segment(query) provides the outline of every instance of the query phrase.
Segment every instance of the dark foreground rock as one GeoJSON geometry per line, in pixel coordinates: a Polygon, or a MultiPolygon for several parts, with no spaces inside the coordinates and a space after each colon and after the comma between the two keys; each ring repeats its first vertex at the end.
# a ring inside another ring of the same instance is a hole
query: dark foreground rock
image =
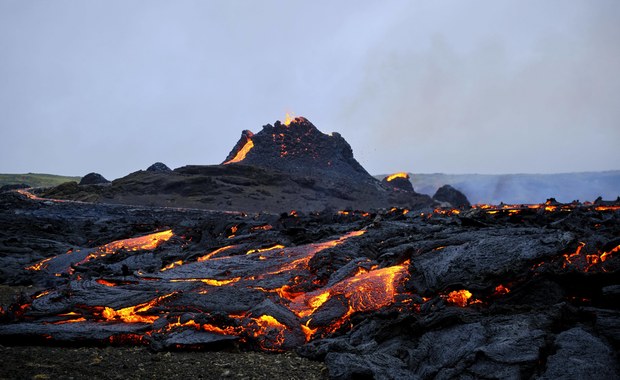
{"type": "Polygon", "coordinates": [[[289,212],[280,214],[218,212],[193,209],[93,204],[29,198],[27,193],[0,193],[0,278],[7,288],[19,287],[21,293],[8,304],[4,302],[0,316],[0,341],[11,353],[19,345],[82,345],[123,346],[144,346],[161,353],[141,358],[159,357],[175,350],[294,352],[311,360],[324,361],[332,379],[537,378],[617,378],[620,307],[617,301],[620,287],[620,205],[554,204],[427,212],[414,212],[397,208],[362,211],[289,212]]]}

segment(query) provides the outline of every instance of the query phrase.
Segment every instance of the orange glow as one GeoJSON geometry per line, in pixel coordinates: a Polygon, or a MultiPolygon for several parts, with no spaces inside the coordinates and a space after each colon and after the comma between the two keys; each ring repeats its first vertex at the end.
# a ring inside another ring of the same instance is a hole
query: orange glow
{"type": "Polygon", "coordinates": [[[281,249],[285,248],[285,246],[280,244],[276,244],[270,247],[256,249],[248,250],[246,254],[249,254],[263,252],[268,251],[281,249]]]}
{"type": "Polygon", "coordinates": [[[178,261],[173,262],[169,264],[160,270],[162,272],[173,268],[179,266],[183,265],[183,261],[182,260],[178,260],[178,261]]]}
{"type": "MultiPolygon", "coordinates": [[[[153,250],[174,236],[173,230],[168,230],[159,232],[139,237],[120,240],[109,243],[99,247],[95,251],[91,253],[76,265],[84,264],[92,259],[94,259],[107,256],[109,254],[113,254],[122,249],[128,251],[153,250]]],[[[28,270],[33,270],[38,271],[47,268],[49,261],[54,258],[48,258],[26,268],[28,270]]]]}
{"type": "Polygon", "coordinates": [[[223,335],[239,335],[240,333],[238,330],[231,326],[230,326],[223,328],[209,324],[204,324],[200,326],[203,331],[211,332],[223,335]]]}
{"type": "Polygon", "coordinates": [[[75,323],[87,321],[86,320],[84,317],[80,317],[75,319],[70,319],[56,322],[52,323],[57,325],[62,324],[75,323]]]}
{"type": "Polygon", "coordinates": [[[494,291],[494,295],[501,295],[510,293],[510,289],[501,284],[497,286],[494,291]]]}
{"type": "Polygon", "coordinates": [[[448,303],[454,304],[460,307],[465,307],[471,301],[469,301],[472,296],[472,293],[467,290],[459,290],[457,291],[453,291],[448,294],[445,298],[448,303]]]}
{"type": "Polygon", "coordinates": [[[617,246],[608,252],[604,252],[600,255],[600,259],[602,263],[603,262],[606,261],[607,257],[613,253],[620,251],[620,245],[617,246]]]}
{"type": "Polygon", "coordinates": [[[311,315],[321,306],[331,298],[337,295],[344,295],[347,300],[350,311],[343,318],[354,312],[359,312],[375,310],[393,303],[397,285],[406,277],[409,261],[402,264],[374,270],[367,272],[364,270],[360,271],[354,276],[341,281],[326,289],[322,289],[302,295],[293,300],[290,306],[291,310],[301,318],[311,315]]]}
{"type": "Polygon", "coordinates": [[[566,268],[568,264],[572,264],[573,262],[572,260],[576,257],[578,257],[581,253],[581,251],[585,245],[585,243],[581,242],[580,241],[579,245],[574,253],[566,254],[563,255],[565,259],[565,263],[563,264],[563,268],[566,268]]]}
{"type": "Polygon", "coordinates": [[[50,293],[50,291],[49,290],[45,290],[34,297],[36,299],[40,298],[50,293]]]}
{"type": "Polygon", "coordinates": [[[223,163],[225,165],[242,161],[246,158],[246,156],[249,152],[254,146],[253,140],[249,139],[248,139],[246,143],[244,145],[236,154],[233,158],[223,163]]]}
{"type": "Polygon", "coordinates": [[[393,181],[394,179],[399,178],[409,179],[409,177],[408,173],[402,172],[398,172],[400,173],[395,173],[390,175],[386,177],[386,181],[389,182],[393,181]]]}
{"type": "Polygon", "coordinates": [[[303,332],[306,338],[306,342],[310,341],[315,333],[317,332],[318,328],[315,328],[313,329],[308,326],[311,320],[310,318],[306,323],[307,324],[301,324],[302,333],[303,332]]]}
{"type": "Polygon", "coordinates": [[[161,301],[173,295],[173,293],[156,298],[149,302],[116,310],[109,307],[104,308],[101,314],[103,318],[109,321],[121,321],[127,323],[147,323],[151,324],[161,316],[155,315],[142,315],[137,313],[144,313],[150,310],[154,306],[155,306],[161,301]]]}
{"type": "Polygon", "coordinates": [[[43,269],[47,268],[48,264],[47,263],[54,258],[52,257],[43,260],[37,263],[27,267],[24,269],[30,270],[39,271],[43,269]]]}
{"type": "MultiPolygon", "coordinates": [[[[270,331],[276,331],[276,334],[273,343],[275,347],[279,347],[283,345],[285,341],[284,333],[287,329],[287,327],[272,316],[268,315],[262,315],[257,318],[252,318],[256,323],[258,325],[257,329],[253,332],[253,336],[256,337],[267,336],[270,331]]],[[[268,350],[273,350],[273,348],[264,346],[262,343],[261,346],[262,348],[268,350]]]]}
{"type": "Polygon", "coordinates": [[[253,227],[250,229],[253,233],[253,231],[261,230],[265,231],[270,230],[273,228],[271,225],[267,224],[265,225],[264,225],[253,227]]]}
{"type": "Polygon", "coordinates": [[[97,251],[104,254],[115,253],[119,250],[122,249],[129,251],[148,250],[153,250],[163,243],[169,240],[174,235],[171,229],[165,231],[159,232],[139,237],[120,240],[112,242],[98,248],[97,251]]]}
{"type": "Polygon", "coordinates": [[[293,113],[286,112],[285,119],[283,123],[285,126],[289,126],[291,123],[295,118],[293,113]]]}
{"type": "Polygon", "coordinates": [[[588,254],[582,255],[582,250],[586,243],[580,242],[575,252],[569,253],[563,255],[564,259],[564,263],[562,265],[563,269],[571,265],[575,266],[580,269],[587,272],[595,265],[605,262],[610,255],[616,252],[620,251],[620,245],[615,247],[607,252],[601,252],[600,250],[594,254],[588,254]]]}
{"type": "Polygon", "coordinates": [[[235,247],[237,247],[234,245],[228,245],[230,246],[225,246],[215,250],[208,254],[198,258],[197,261],[200,262],[206,261],[213,257],[214,256],[219,253],[235,247]]]}
{"type": "MultiPolygon", "coordinates": [[[[433,213],[443,215],[456,215],[460,214],[461,211],[457,209],[447,209],[437,208],[433,210],[433,213]]],[[[487,213],[497,213],[497,211],[490,211],[487,213]]]]}
{"type": "Polygon", "coordinates": [[[236,277],[231,279],[220,280],[204,278],[198,278],[176,279],[171,279],[170,282],[201,282],[211,286],[221,286],[236,282],[240,280],[240,277],[236,277]]]}
{"type": "Polygon", "coordinates": [[[595,209],[597,211],[616,211],[620,210],[620,206],[596,206],[595,209]]]}
{"type": "Polygon", "coordinates": [[[104,279],[97,279],[96,282],[100,284],[109,287],[113,287],[118,285],[114,283],[106,280],[104,279]]]}

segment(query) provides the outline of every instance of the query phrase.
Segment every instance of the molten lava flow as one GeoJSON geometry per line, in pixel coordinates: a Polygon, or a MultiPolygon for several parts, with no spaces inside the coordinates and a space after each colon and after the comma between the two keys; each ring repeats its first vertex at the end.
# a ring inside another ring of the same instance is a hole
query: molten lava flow
{"type": "MultiPolygon", "coordinates": [[[[174,236],[172,230],[168,230],[159,232],[139,237],[120,240],[106,244],[97,248],[76,265],[81,265],[91,260],[106,256],[109,254],[113,254],[122,249],[129,251],[152,250],[156,248],[174,236]]],[[[54,257],[43,260],[33,265],[26,267],[27,270],[39,271],[47,268],[49,263],[54,257]]],[[[74,251],[70,250],[66,254],[70,254],[74,251]]],[[[55,275],[60,276],[60,272],[55,275]]]]}
{"type": "Polygon", "coordinates": [[[162,272],[173,268],[179,266],[183,265],[183,261],[181,260],[177,260],[179,261],[175,261],[167,265],[159,271],[161,271],[162,272]]]}
{"type": "Polygon", "coordinates": [[[97,279],[96,282],[102,285],[109,287],[113,287],[117,286],[117,284],[106,280],[104,279],[97,279]]]}
{"type": "Polygon", "coordinates": [[[342,295],[346,298],[349,308],[349,312],[341,318],[347,318],[351,313],[375,310],[393,303],[397,287],[407,275],[408,260],[402,264],[370,271],[361,270],[354,276],[341,281],[329,287],[298,296],[292,302],[289,308],[301,318],[312,315],[316,310],[331,298],[338,295],[342,295]]]}
{"type": "Polygon", "coordinates": [[[250,139],[248,139],[246,143],[244,145],[236,154],[233,158],[223,163],[225,165],[233,163],[236,163],[244,160],[249,151],[254,147],[254,142],[250,139]]]}
{"type": "Polygon", "coordinates": [[[280,244],[275,244],[275,245],[268,247],[264,248],[254,249],[248,250],[246,254],[249,254],[263,252],[274,250],[282,249],[286,247],[285,246],[280,244]]]}
{"type": "Polygon", "coordinates": [[[107,321],[121,321],[127,323],[147,323],[151,324],[161,316],[155,315],[142,315],[137,313],[144,313],[150,310],[154,306],[155,306],[161,301],[171,296],[176,293],[172,293],[167,295],[156,298],[146,303],[115,310],[109,307],[105,307],[100,315],[107,321]]]}
{"type": "Polygon", "coordinates": [[[148,250],[153,250],[163,243],[169,240],[174,235],[171,229],[164,231],[134,238],[120,240],[112,242],[98,248],[98,252],[106,254],[109,253],[115,253],[119,250],[122,249],[129,251],[148,250]]]}
{"type": "Polygon", "coordinates": [[[240,277],[236,277],[230,279],[220,280],[205,278],[191,278],[175,279],[171,279],[170,282],[201,282],[211,286],[220,286],[227,285],[231,283],[235,283],[241,279],[240,277]]]}
{"type": "Polygon", "coordinates": [[[563,264],[563,268],[566,268],[568,265],[573,263],[573,259],[576,257],[580,256],[581,252],[586,243],[580,242],[579,245],[574,253],[566,254],[563,255],[565,260],[563,264]]]}
{"type": "Polygon", "coordinates": [[[228,245],[230,246],[225,246],[220,248],[213,251],[208,254],[198,258],[197,261],[200,262],[206,261],[208,260],[219,253],[235,247],[237,246],[235,245],[228,245]]]}
{"type": "Polygon", "coordinates": [[[275,318],[269,315],[261,315],[259,318],[251,318],[257,326],[252,329],[254,330],[252,334],[254,338],[261,338],[258,342],[262,349],[272,351],[280,351],[279,347],[281,347],[285,342],[285,337],[284,335],[288,327],[281,323],[275,318]],[[263,341],[268,340],[264,338],[268,338],[269,345],[266,345],[263,341]]]}
{"type": "Polygon", "coordinates": [[[302,333],[303,332],[306,338],[306,342],[309,342],[312,338],[314,334],[318,331],[318,328],[311,328],[308,326],[311,321],[311,319],[310,319],[305,323],[307,324],[301,324],[302,333]]]}
{"type": "Polygon", "coordinates": [[[597,211],[616,211],[620,210],[620,206],[596,206],[595,209],[597,211]]]}
{"type": "Polygon", "coordinates": [[[109,243],[98,248],[77,264],[80,265],[94,259],[107,256],[109,254],[114,254],[123,249],[127,251],[153,250],[174,236],[172,229],[164,231],[134,238],[120,240],[109,243]]]}
{"type": "Polygon", "coordinates": [[[408,173],[402,172],[398,172],[400,173],[395,173],[390,175],[386,177],[386,181],[389,182],[393,181],[394,179],[399,178],[409,179],[409,177],[408,173]]]}
{"type": "Polygon", "coordinates": [[[610,255],[616,252],[620,251],[620,245],[615,247],[607,252],[602,252],[599,250],[594,254],[582,254],[582,250],[585,246],[586,243],[580,242],[575,252],[571,253],[563,254],[564,260],[561,267],[566,268],[570,265],[574,266],[581,270],[587,272],[594,266],[601,263],[605,262],[610,255]]]}
{"type": "Polygon", "coordinates": [[[467,290],[462,290],[454,291],[450,292],[447,296],[443,296],[448,303],[454,304],[460,307],[464,307],[468,305],[471,301],[472,293],[467,290]]]}

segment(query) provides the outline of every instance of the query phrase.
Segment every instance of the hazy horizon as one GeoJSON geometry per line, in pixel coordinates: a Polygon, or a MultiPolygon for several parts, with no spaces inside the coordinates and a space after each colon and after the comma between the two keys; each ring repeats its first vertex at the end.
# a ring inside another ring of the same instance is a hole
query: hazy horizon
{"type": "Polygon", "coordinates": [[[620,76],[616,75],[620,62],[620,2],[614,0],[538,1],[446,1],[442,3],[398,0],[384,3],[365,1],[318,2],[250,1],[119,1],[31,1],[5,0],[0,3],[0,129],[0,173],[35,172],[79,176],[95,171],[112,180],[161,161],[173,168],[191,164],[217,164],[223,161],[245,128],[256,132],[290,112],[309,118],[323,133],[338,132],[351,144],[355,157],[369,173],[411,172],[465,174],[542,174],[620,170],[620,76]]]}

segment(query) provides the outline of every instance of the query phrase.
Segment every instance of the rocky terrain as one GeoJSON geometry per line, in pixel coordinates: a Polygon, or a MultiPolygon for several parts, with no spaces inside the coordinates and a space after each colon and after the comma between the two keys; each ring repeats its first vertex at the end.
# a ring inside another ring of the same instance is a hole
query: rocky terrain
{"type": "Polygon", "coordinates": [[[165,165],[136,172],[115,180],[107,187],[100,178],[96,184],[69,182],[43,192],[42,197],[93,202],[193,208],[253,212],[267,211],[272,212],[331,210],[350,208],[363,209],[398,206],[412,209],[432,204],[430,197],[412,192],[395,191],[392,187],[385,187],[365,171],[355,159],[348,143],[337,132],[330,135],[322,133],[306,119],[301,117],[293,120],[288,125],[278,122],[266,125],[256,134],[244,130],[241,138],[222,165],[189,165],[170,171],[165,165]]]}
{"type": "Polygon", "coordinates": [[[198,210],[78,203],[34,199],[12,191],[0,197],[2,279],[6,286],[33,286],[3,309],[0,344],[143,345],[157,351],[184,349],[294,351],[304,357],[325,362],[331,378],[465,378],[580,377],[586,373],[599,378],[618,378],[619,316],[620,205],[549,205],[492,209],[408,211],[390,208],[369,213],[351,211],[310,213],[260,214],[229,213],[198,210]]]}
{"type": "Polygon", "coordinates": [[[268,125],[255,135],[247,130],[221,166],[188,166],[171,171],[160,163],[107,184],[94,174],[88,184],[67,183],[44,191],[17,189],[0,193],[0,346],[4,358],[21,358],[20,364],[4,361],[2,373],[10,377],[80,377],[71,358],[83,358],[76,366],[98,378],[152,378],[171,372],[170,379],[208,371],[206,377],[375,379],[528,378],[619,378],[620,318],[620,202],[560,203],[551,198],[543,204],[523,205],[471,206],[459,190],[446,186],[432,198],[415,193],[405,173],[396,173],[379,182],[358,165],[342,137],[322,134],[304,118],[268,125]]]}

